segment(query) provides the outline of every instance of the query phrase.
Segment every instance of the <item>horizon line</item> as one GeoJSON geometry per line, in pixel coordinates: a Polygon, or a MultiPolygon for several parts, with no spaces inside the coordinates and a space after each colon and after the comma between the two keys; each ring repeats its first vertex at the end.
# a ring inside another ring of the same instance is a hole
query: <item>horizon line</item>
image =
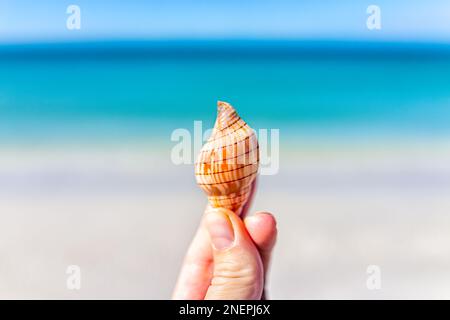
{"type": "Polygon", "coordinates": [[[417,45],[435,45],[450,46],[450,39],[446,40],[438,39],[416,39],[394,38],[375,38],[371,39],[354,37],[354,38],[324,38],[288,37],[165,37],[143,38],[136,37],[134,38],[127,37],[121,38],[95,38],[76,38],[70,39],[66,38],[50,39],[36,39],[24,41],[23,40],[3,41],[0,38],[0,46],[15,46],[38,45],[78,44],[123,43],[186,43],[203,43],[207,42],[216,43],[230,43],[234,42],[239,43],[251,42],[256,43],[262,43],[266,42],[275,43],[329,43],[380,44],[394,44],[417,45]]]}

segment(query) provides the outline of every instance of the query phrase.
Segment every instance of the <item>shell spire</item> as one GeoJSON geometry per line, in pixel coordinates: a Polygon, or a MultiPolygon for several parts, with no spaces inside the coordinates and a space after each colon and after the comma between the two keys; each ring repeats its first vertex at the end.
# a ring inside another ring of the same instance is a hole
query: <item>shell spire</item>
{"type": "Polygon", "coordinates": [[[241,119],[240,118],[235,109],[229,104],[225,102],[219,101],[218,100],[217,107],[217,118],[216,123],[214,127],[214,129],[220,130],[225,129],[229,126],[229,124],[235,120],[241,119]]]}
{"type": "Polygon", "coordinates": [[[195,165],[195,173],[197,184],[204,190],[208,197],[208,201],[211,206],[215,208],[222,207],[233,211],[238,214],[249,199],[252,191],[252,185],[257,175],[259,164],[259,148],[255,132],[250,128],[246,122],[241,119],[234,108],[226,102],[218,101],[217,106],[217,117],[212,134],[201,150],[195,165]]]}

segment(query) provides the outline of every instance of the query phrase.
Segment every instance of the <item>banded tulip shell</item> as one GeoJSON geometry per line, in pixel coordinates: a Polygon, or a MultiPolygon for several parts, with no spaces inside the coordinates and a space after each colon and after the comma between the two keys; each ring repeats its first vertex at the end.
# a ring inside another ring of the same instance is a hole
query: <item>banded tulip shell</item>
{"type": "Polygon", "coordinates": [[[225,208],[233,211],[239,214],[250,197],[259,166],[259,147],[255,132],[239,116],[233,107],[228,103],[219,101],[217,118],[211,135],[200,151],[195,167],[195,173],[197,184],[204,190],[207,195],[209,204],[215,208],[225,208]]]}

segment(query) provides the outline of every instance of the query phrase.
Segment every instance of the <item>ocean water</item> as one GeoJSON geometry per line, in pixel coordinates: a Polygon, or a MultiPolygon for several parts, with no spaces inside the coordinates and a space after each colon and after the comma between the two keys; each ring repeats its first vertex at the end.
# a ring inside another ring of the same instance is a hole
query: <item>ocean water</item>
{"type": "Polygon", "coordinates": [[[166,137],[174,128],[190,126],[194,120],[204,120],[207,126],[214,123],[216,100],[230,101],[254,128],[279,128],[289,135],[301,134],[302,130],[309,130],[317,135],[346,133],[351,136],[371,135],[446,136],[450,131],[450,46],[426,44],[272,41],[174,41],[83,43],[14,45],[0,46],[0,138],[3,143],[23,141],[47,141],[66,138],[83,139],[125,140],[153,137],[166,137]]]}

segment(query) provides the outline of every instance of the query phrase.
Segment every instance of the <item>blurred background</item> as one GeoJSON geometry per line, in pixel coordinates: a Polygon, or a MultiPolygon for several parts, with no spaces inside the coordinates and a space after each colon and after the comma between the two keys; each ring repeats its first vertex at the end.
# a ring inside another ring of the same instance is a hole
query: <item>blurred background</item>
{"type": "Polygon", "coordinates": [[[51,1],[0,0],[0,298],[100,298],[169,299],[184,253],[202,214],[207,199],[195,183],[193,165],[172,163],[172,131],[182,127],[193,133],[194,120],[202,120],[204,129],[213,127],[217,100],[229,101],[254,129],[280,129],[279,168],[278,174],[261,176],[252,211],[269,210],[278,218],[279,236],[269,280],[269,297],[276,299],[309,299],[450,298],[450,3],[444,0],[358,1],[221,0],[211,1],[125,1],[101,0],[51,1]],[[70,265],[79,265],[82,277],[80,290],[68,290],[66,269],[70,265]],[[367,285],[369,265],[381,268],[381,289],[370,291],[367,285]],[[66,12],[70,4],[79,6],[79,29],[68,27],[73,11],[66,12]],[[373,21],[368,6],[379,7],[380,29],[367,27],[373,21]]]}

